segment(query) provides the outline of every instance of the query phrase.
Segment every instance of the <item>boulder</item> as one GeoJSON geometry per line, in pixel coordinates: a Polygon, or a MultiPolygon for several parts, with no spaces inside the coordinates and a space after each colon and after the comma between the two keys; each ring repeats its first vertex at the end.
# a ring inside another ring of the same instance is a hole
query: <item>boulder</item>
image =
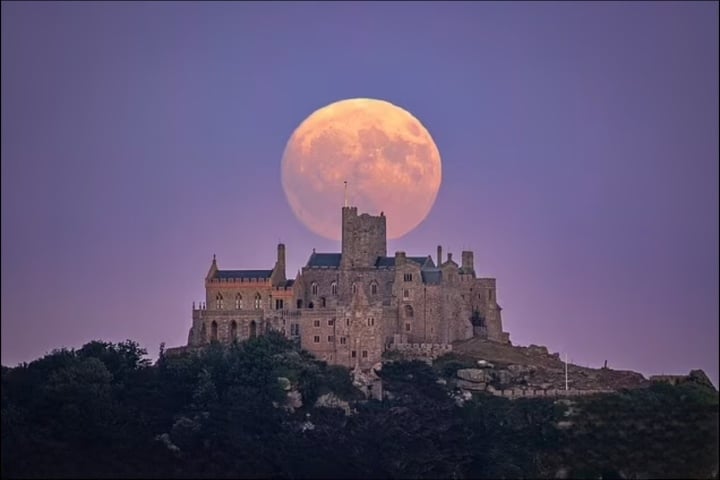
{"type": "Polygon", "coordinates": [[[487,375],[485,369],[461,369],[456,372],[457,377],[463,380],[470,382],[487,382],[487,375]]]}
{"type": "Polygon", "coordinates": [[[479,391],[484,391],[487,385],[483,382],[476,382],[464,380],[457,380],[457,386],[462,389],[468,390],[479,391]]]}
{"type": "Polygon", "coordinates": [[[494,368],[494,365],[491,363],[485,360],[481,360],[483,359],[477,361],[478,368],[490,369],[494,368]]]}
{"type": "Polygon", "coordinates": [[[291,390],[291,383],[289,379],[285,377],[277,377],[277,380],[281,387],[284,391],[288,391],[291,390]]]}
{"type": "Polygon", "coordinates": [[[343,410],[347,416],[352,414],[352,410],[348,402],[341,399],[334,394],[335,393],[330,392],[323,395],[318,398],[315,403],[315,407],[337,408],[343,410]]]}

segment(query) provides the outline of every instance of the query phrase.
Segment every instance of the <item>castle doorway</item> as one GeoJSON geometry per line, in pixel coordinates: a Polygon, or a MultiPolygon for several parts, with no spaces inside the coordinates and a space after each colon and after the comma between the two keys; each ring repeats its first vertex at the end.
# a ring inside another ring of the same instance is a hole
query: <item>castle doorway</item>
{"type": "Polygon", "coordinates": [[[230,336],[230,341],[233,342],[237,340],[237,322],[233,320],[231,323],[230,336]]]}
{"type": "Polygon", "coordinates": [[[216,321],[211,322],[211,341],[217,341],[218,337],[218,325],[216,321]]]}

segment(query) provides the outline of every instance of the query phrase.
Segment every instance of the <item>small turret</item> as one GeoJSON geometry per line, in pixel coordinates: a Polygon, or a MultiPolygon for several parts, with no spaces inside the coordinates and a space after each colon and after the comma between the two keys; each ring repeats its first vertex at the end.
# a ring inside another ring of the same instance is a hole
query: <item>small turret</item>
{"type": "Polygon", "coordinates": [[[474,274],[474,256],[472,251],[462,251],[462,273],[469,274],[474,274]]]}
{"type": "Polygon", "coordinates": [[[215,253],[214,255],[213,253],[213,257],[211,265],[207,275],[206,276],[206,281],[210,281],[215,275],[218,270],[215,253]]]}

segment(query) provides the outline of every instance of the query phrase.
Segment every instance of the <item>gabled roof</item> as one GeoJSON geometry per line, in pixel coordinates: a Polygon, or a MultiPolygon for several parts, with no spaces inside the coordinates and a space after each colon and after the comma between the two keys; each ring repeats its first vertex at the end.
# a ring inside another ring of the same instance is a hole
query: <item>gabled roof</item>
{"type": "Polygon", "coordinates": [[[268,278],[272,275],[272,270],[217,270],[213,278],[229,279],[230,278],[244,279],[255,278],[268,278]]]}
{"type": "Polygon", "coordinates": [[[306,266],[307,267],[334,267],[336,268],[340,266],[341,257],[341,253],[317,253],[313,252],[310,257],[306,266]]]}

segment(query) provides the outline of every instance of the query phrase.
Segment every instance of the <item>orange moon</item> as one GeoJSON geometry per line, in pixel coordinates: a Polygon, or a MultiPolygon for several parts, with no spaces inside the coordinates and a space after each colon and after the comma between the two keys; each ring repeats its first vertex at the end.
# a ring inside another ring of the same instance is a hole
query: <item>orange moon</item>
{"type": "Polygon", "coordinates": [[[441,182],[441,159],[439,151],[427,129],[409,112],[386,101],[364,98],[356,98],[336,102],[315,111],[299,125],[288,140],[282,159],[282,184],[289,203],[296,217],[313,232],[326,238],[339,240],[341,236],[340,209],[344,202],[344,181],[348,181],[347,192],[348,205],[358,207],[358,213],[377,215],[382,211],[386,215],[388,239],[398,238],[410,232],[424,220],[434,204],[441,182]]]}

